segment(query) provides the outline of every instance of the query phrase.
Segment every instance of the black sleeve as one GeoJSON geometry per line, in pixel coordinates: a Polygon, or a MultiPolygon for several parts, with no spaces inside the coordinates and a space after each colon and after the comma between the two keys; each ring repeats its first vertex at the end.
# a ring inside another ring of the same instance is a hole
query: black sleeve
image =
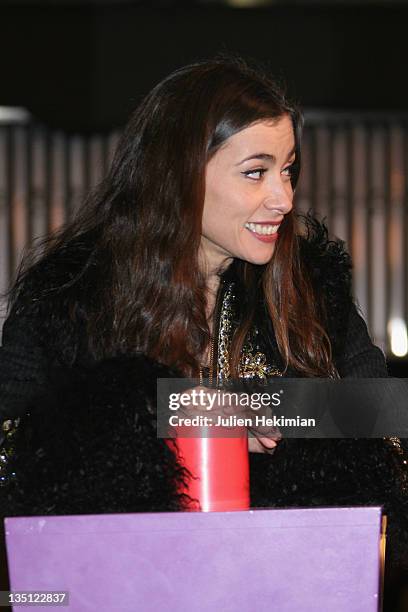
{"type": "Polygon", "coordinates": [[[350,308],[345,334],[344,347],[342,353],[336,364],[341,378],[349,377],[356,378],[379,378],[388,376],[387,368],[383,351],[373,344],[367,329],[367,325],[354,304],[350,308]]]}
{"type": "Polygon", "coordinates": [[[13,308],[3,327],[2,344],[0,351],[0,420],[19,417],[27,411],[32,400],[43,390],[47,383],[47,377],[48,367],[46,351],[41,341],[38,318],[27,309],[13,308]]]}
{"type": "Polygon", "coordinates": [[[73,363],[78,345],[79,325],[73,323],[69,317],[70,305],[66,300],[67,292],[62,289],[80,275],[89,255],[89,248],[81,238],[68,246],[41,258],[27,269],[17,280],[12,292],[10,313],[4,325],[0,353],[0,419],[18,417],[26,413],[33,400],[46,392],[53,375],[52,368],[59,365],[59,361],[73,363]]]}

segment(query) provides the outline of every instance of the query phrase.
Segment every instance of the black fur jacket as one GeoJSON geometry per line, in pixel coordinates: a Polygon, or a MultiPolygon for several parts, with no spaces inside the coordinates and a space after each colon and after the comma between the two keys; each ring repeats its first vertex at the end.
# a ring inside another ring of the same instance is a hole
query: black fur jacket
{"type": "MultiPolygon", "coordinates": [[[[39,299],[40,290],[76,273],[81,251],[56,255],[33,269],[4,326],[0,363],[1,417],[6,420],[3,456],[9,454],[7,472],[3,469],[3,485],[0,489],[0,512],[3,516],[22,515],[105,513],[178,510],[183,508],[183,498],[176,493],[177,483],[188,477],[164,441],[156,437],[155,403],[156,378],[178,377],[178,372],[140,354],[124,355],[99,362],[88,357],[82,324],[71,321],[54,298],[39,299]],[[14,426],[16,417],[22,417],[15,433],[14,426]]],[[[403,447],[390,440],[377,439],[299,440],[281,440],[273,455],[250,454],[251,503],[253,507],[287,507],[383,505],[389,518],[388,572],[408,567],[408,480],[403,447]]],[[[340,242],[329,241],[324,227],[315,224],[306,239],[301,238],[301,252],[317,285],[323,293],[328,315],[327,327],[333,346],[336,365],[342,377],[379,377],[387,375],[383,354],[371,342],[366,327],[351,298],[350,261],[340,242]]],[[[258,321],[266,346],[276,364],[280,361],[269,321],[258,321]]]]}

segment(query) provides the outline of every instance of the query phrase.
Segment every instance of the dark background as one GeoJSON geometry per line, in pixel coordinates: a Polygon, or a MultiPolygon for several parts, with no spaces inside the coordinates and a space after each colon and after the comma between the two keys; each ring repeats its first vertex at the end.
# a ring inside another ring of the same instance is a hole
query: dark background
{"type": "Polygon", "coordinates": [[[0,36],[1,70],[0,105],[25,106],[42,122],[69,130],[103,130],[122,125],[141,97],[168,72],[190,61],[211,56],[220,50],[246,54],[267,62],[275,75],[284,78],[290,92],[304,107],[363,110],[406,110],[408,93],[408,48],[407,44],[408,4],[389,1],[378,4],[366,2],[327,3],[281,2],[258,8],[236,8],[217,2],[136,2],[38,1],[1,0],[0,5],[0,36]]]}

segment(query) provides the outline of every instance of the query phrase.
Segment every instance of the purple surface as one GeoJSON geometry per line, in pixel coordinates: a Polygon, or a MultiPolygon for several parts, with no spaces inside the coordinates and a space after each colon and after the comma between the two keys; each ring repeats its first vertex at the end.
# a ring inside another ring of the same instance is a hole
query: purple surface
{"type": "MultiPolygon", "coordinates": [[[[165,513],[11,518],[5,519],[7,549],[12,590],[69,590],[70,605],[59,610],[89,611],[150,612],[161,610],[183,612],[188,610],[219,612],[245,611],[314,612],[375,612],[378,608],[380,508],[327,508],[205,513],[165,513]]],[[[35,606],[39,610],[51,608],[35,606]]]]}

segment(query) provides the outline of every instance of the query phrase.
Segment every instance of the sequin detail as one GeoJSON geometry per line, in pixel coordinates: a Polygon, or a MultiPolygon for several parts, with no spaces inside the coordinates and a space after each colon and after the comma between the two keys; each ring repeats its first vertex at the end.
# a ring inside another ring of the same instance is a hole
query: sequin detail
{"type": "Polygon", "coordinates": [[[233,327],[232,320],[233,320],[235,296],[234,291],[235,283],[231,282],[228,285],[224,295],[221,307],[218,337],[217,371],[217,383],[221,383],[230,378],[230,368],[229,353],[231,344],[233,327]]]}
{"type": "MultiPolygon", "coordinates": [[[[235,311],[235,303],[236,297],[234,291],[234,284],[233,282],[228,285],[223,298],[220,315],[220,320],[218,338],[217,379],[217,383],[223,383],[230,378],[230,348],[232,339],[233,327],[233,319],[235,311]]],[[[254,326],[251,331],[246,342],[243,347],[240,362],[238,368],[240,378],[251,379],[256,378],[259,382],[266,383],[269,376],[282,376],[282,372],[277,368],[267,363],[266,355],[260,351],[256,341],[259,333],[258,329],[254,326]]]]}
{"type": "Polygon", "coordinates": [[[0,487],[9,484],[16,477],[16,473],[11,468],[12,459],[15,453],[14,446],[14,441],[20,420],[19,418],[13,420],[11,419],[5,420],[2,424],[1,428],[0,451],[0,487]]]}
{"type": "Polygon", "coordinates": [[[265,354],[255,349],[249,341],[243,348],[239,366],[239,376],[242,378],[258,378],[260,382],[266,383],[268,377],[275,376],[282,376],[282,372],[277,368],[267,363],[265,354]]]}
{"type": "Polygon", "coordinates": [[[393,454],[394,460],[397,466],[401,484],[402,490],[406,493],[408,493],[408,453],[402,446],[400,438],[393,436],[383,438],[386,444],[390,446],[393,454]]]}

